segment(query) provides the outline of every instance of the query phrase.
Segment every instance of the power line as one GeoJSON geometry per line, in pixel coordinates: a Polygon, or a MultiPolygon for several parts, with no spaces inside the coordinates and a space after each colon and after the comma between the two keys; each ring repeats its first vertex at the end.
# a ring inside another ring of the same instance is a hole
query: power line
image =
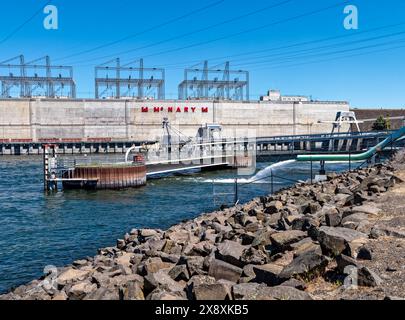
{"type": "MultiPolygon", "coordinates": [[[[336,60],[343,59],[360,56],[368,55],[374,53],[384,52],[398,49],[405,48],[405,44],[400,46],[396,46],[389,48],[382,49],[364,52],[362,53],[348,55],[319,60],[304,62],[293,64],[289,64],[285,65],[281,64],[267,65],[259,67],[256,69],[250,69],[253,70],[265,70],[265,68],[270,69],[287,68],[306,65],[332,61],[336,60]]],[[[390,44],[397,43],[401,43],[405,42],[405,39],[398,41],[393,41],[377,45],[369,46],[367,48],[383,46],[390,44]]],[[[339,52],[339,53],[365,49],[367,47],[361,47],[363,48],[358,48],[339,52]]],[[[331,54],[337,54],[338,52],[330,53],[331,54]]]]}
{"type": "Polygon", "coordinates": [[[85,59],[76,63],[83,63],[96,60],[107,59],[112,57],[130,53],[140,50],[145,49],[163,44],[171,41],[176,40],[192,35],[206,31],[217,27],[237,21],[259,13],[284,5],[295,0],[284,0],[284,1],[273,4],[253,11],[218,23],[190,32],[153,43],[143,46],[132,49],[119,52],[112,54],[107,55],[98,57],[93,59],[85,59]]]}
{"type": "MultiPolygon", "coordinates": [[[[343,35],[334,36],[320,39],[302,42],[295,43],[287,45],[271,48],[252,51],[247,52],[238,54],[221,56],[217,57],[208,58],[207,60],[211,61],[220,60],[230,60],[235,57],[252,55],[255,54],[272,51],[278,51],[283,49],[287,49],[296,47],[305,46],[311,44],[326,42],[330,41],[344,38],[355,37],[363,34],[372,33],[386,29],[405,25],[405,22],[388,25],[378,27],[354,33],[346,33],[343,35]]],[[[179,63],[166,64],[161,66],[163,67],[182,66],[186,66],[197,63],[201,61],[201,59],[197,60],[192,60],[179,63]]],[[[231,60],[233,61],[240,61],[249,60],[253,58],[240,58],[242,59],[231,60]]],[[[358,42],[362,42],[364,40],[358,40],[358,42]]],[[[304,50],[309,50],[308,48],[304,50]]]]}
{"type": "MultiPolygon", "coordinates": [[[[247,29],[243,31],[231,34],[214,39],[208,40],[177,48],[167,50],[143,56],[145,58],[156,56],[168,53],[171,53],[200,46],[207,44],[224,40],[241,35],[254,32],[288,22],[296,20],[317,14],[340,6],[350,2],[347,0],[342,2],[322,8],[302,14],[270,23],[258,27],[247,29]]],[[[92,59],[88,59],[72,63],[83,63],[93,61],[101,58],[94,58],[92,59]]]]}
{"type": "Polygon", "coordinates": [[[188,13],[162,23],[139,32],[108,43],[89,49],[85,50],[72,54],[66,56],[55,60],[56,61],[63,60],[74,57],[93,52],[104,48],[109,47],[114,45],[139,36],[171,24],[184,19],[190,16],[209,9],[216,6],[226,1],[224,0],[220,0],[205,6],[197,9],[188,13]]]}
{"type": "Polygon", "coordinates": [[[333,5],[295,16],[257,27],[249,29],[236,33],[214,39],[201,42],[178,48],[176,48],[156,53],[144,56],[145,58],[160,55],[179,51],[215,42],[228,39],[237,36],[257,31],[271,27],[288,22],[300,19],[306,17],[310,16],[326,11],[348,3],[350,1],[344,1],[333,5]]]}
{"type": "MultiPolygon", "coordinates": [[[[311,51],[320,49],[331,48],[339,46],[344,46],[364,42],[381,39],[389,37],[403,34],[405,32],[396,32],[398,33],[393,33],[385,35],[368,38],[363,39],[355,40],[348,42],[339,43],[322,46],[315,47],[293,51],[292,52],[294,53],[311,51]]],[[[325,42],[331,40],[335,40],[341,38],[346,38],[360,35],[361,34],[373,32],[377,30],[381,30],[384,28],[377,28],[357,33],[353,34],[349,34],[327,38],[319,40],[310,41],[302,44],[303,45],[325,42]]],[[[283,55],[290,52],[286,52],[276,53],[274,54],[255,57],[244,58],[233,60],[234,61],[243,61],[247,60],[264,58],[269,57],[283,55]]],[[[292,45],[288,46],[285,46],[272,49],[271,51],[295,47],[298,45],[292,45]]],[[[405,26],[405,23],[400,24],[405,26]]],[[[266,50],[267,52],[271,50],[266,50]]]]}
{"type": "Polygon", "coordinates": [[[282,56],[284,61],[285,59],[290,60],[301,56],[301,53],[316,51],[327,49],[340,48],[340,47],[349,46],[353,44],[358,44],[371,41],[389,38],[405,34],[405,30],[401,32],[391,33],[391,34],[374,37],[352,41],[344,43],[340,43],[324,46],[315,47],[296,51],[279,53],[277,54],[270,55],[259,57],[250,58],[249,62],[233,65],[236,66],[243,66],[259,64],[266,63],[274,61],[275,60],[267,60],[261,61],[255,60],[260,58],[273,57],[282,56]],[[286,56],[284,55],[291,53],[293,55],[286,56]]]}
{"type": "MultiPolygon", "coordinates": [[[[300,58],[309,58],[348,52],[352,51],[361,50],[367,49],[399,42],[397,40],[364,47],[348,49],[349,50],[342,50],[331,52],[318,53],[314,55],[302,55],[301,53],[323,50],[327,49],[340,48],[345,46],[349,46],[354,44],[358,44],[397,36],[405,34],[405,30],[400,32],[397,32],[353,41],[314,47],[295,51],[290,51],[272,54],[273,55],[262,56],[265,57],[275,57],[282,56],[282,59],[276,59],[260,61],[256,61],[257,57],[241,59],[242,60],[249,60],[245,63],[233,64],[235,66],[239,66],[258,65],[272,63],[281,63],[288,62],[293,59],[300,58]]],[[[362,32],[362,34],[384,29],[389,27],[403,25],[405,23],[397,24],[375,28],[368,30],[362,32]]],[[[316,42],[320,42],[326,39],[311,41],[312,43],[316,42]]],[[[184,68],[171,68],[169,69],[176,70],[181,70],[184,68]]],[[[281,48],[288,47],[292,47],[297,45],[288,45],[281,48]]],[[[232,56],[226,56],[222,58],[228,59],[232,56]]],[[[337,38],[336,36],[331,38],[337,38]]]]}
{"type": "Polygon", "coordinates": [[[43,8],[50,4],[51,0],[49,0],[39,9],[30,17],[28,19],[15,29],[13,31],[0,41],[0,45],[3,44],[10,39],[22,29],[38,15],[41,13],[42,13],[43,8]]]}

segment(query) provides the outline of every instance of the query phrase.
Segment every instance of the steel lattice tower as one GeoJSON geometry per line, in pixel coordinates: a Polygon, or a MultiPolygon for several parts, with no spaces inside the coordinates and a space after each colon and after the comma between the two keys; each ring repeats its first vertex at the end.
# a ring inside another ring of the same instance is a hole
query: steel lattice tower
{"type": "Polygon", "coordinates": [[[249,72],[240,70],[230,70],[230,63],[226,62],[224,68],[222,64],[209,69],[208,61],[204,61],[201,68],[201,64],[196,65],[184,71],[184,81],[179,86],[179,100],[189,100],[193,99],[202,100],[224,100],[247,101],[249,100],[249,72]]]}
{"type": "Polygon", "coordinates": [[[146,99],[155,99],[164,100],[165,96],[165,70],[156,68],[145,68],[144,65],[143,59],[138,60],[122,65],[120,59],[116,59],[95,67],[95,99],[102,99],[110,98],[117,99],[127,98],[146,99]]]}
{"type": "Polygon", "coordinates": [[[14,58],[4,61],[0,63],[0,74],[1,98],[29,98],[33,97],[60,98],[76,98],[76,85],[73,79],[73,68],[69,66],[52,66],[49,55],[29,62],[25,62],[25,57],[21,55],[14,58]]]}

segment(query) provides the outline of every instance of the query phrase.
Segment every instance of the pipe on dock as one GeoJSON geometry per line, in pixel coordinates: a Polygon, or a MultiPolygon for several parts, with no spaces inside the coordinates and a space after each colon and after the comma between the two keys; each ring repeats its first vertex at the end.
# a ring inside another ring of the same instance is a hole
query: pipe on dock
{"type": "Polygon", "coordinates": [[[347,161],[345,162],[354,161],[360,161],[369,159],[390,144],[400,139],[405,136],[405,126],[400,129],[394,132],[384,140],[382,142],[371,148],[367,151],[363,153],[357,154],[346,154],[336,155],[332,154],[324,155],[301,155],[297,156],[297,161],[305,162],[316,161],[347,161]]]}

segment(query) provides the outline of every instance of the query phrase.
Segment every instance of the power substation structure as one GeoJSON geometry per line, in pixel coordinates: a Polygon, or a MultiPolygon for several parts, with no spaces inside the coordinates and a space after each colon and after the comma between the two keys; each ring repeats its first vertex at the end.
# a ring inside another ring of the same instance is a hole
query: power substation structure
{"type": "Polygon", "coordinates": [[[55,66],[51,65],[50,57],[46,56],[29,62],[25,62],[25,57],[21,55],[2,62],[0,62],[0,75],[1,97],[6,99],[11,98],[30,98],[35,97],[58,98],[76,98],[76,85],[73,79],[73,67],[67,66],[55,66]]]}
{"type": "Polygon", "coordinates": [[[230,63],[226,62],[224,67],[220,65],[209,68],[208,61],[204,61],[201,68],[201,64],[198,64],[184,71],[184,81],[180,83],[178,90],[179,92],[179,100],[224,100],[245,101],[249,101],[249,72],[240,70],[230,70],[230,63]]]}
{"type": "Polygon", "coordinates": [[[120,57],[100,65],[95,68],[95,99],[117,99],[128,98],[161,100],[165,100],[165,70],[158,68],[145,68],[143,59],[138,60],[121,65],[120,57]],[[110,64],[115,63],[115,65],[110,64]]]}

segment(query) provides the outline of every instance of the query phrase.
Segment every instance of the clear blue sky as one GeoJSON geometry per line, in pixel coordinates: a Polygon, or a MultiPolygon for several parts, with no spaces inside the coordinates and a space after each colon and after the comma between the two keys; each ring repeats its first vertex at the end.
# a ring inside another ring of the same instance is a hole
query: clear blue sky
{"type": "Polygon", "coordinates": [[[165,1],[161,0],[149,1],[127,0],[104,1],[53,0],[49,2],[59,8],[59,30],[45,30],[42,23],[45,16],[42,11],[16,32],[18,28],[46,4],[47,0],[15,0],[2,2],[0,25],[0,61],[25,53],[27,61],[49,54],[56,64],[74,65],[74,76],[78,86],[78,96],[85,97],[94,97],[94,66],[118,56],[125,62],[145,56],[145,65],[166,67],[166,98],[176,98],[178,85],[183,77],[183,68],[206,59],[213,59],[211,64],[216,65],[227,60],[238,69],[249,70],[251,74],[251,98],[256,99],[270,88],[280,89],[284,94],[312,95],[314,99],[329,99],[348,100],[355,107],[405,107],[405,0],[351,0],[346,3],[356,5],[359,10],[359,30],[346,30],[343,26],[345,4],[343,0],[293,0],[278,7],[263,9],[287,0],[229,0],[185,1],[181,0],[165,1]],[[124,41],[85,53],[84,51],[119,40],[131,35],[124,41]],[[190,15],[188,14],[217,1],[217,5],[190,15]],[[310,15],[308,14],[336,4],[340,4],[333,8],[310,15]],[[365,32],[377,28],[402,23],[396,26],[365,32]],[[171,20],[173,23],[154,28],[171,20]],[[116,54],[131,50],[125,54],[116,54]]]}

